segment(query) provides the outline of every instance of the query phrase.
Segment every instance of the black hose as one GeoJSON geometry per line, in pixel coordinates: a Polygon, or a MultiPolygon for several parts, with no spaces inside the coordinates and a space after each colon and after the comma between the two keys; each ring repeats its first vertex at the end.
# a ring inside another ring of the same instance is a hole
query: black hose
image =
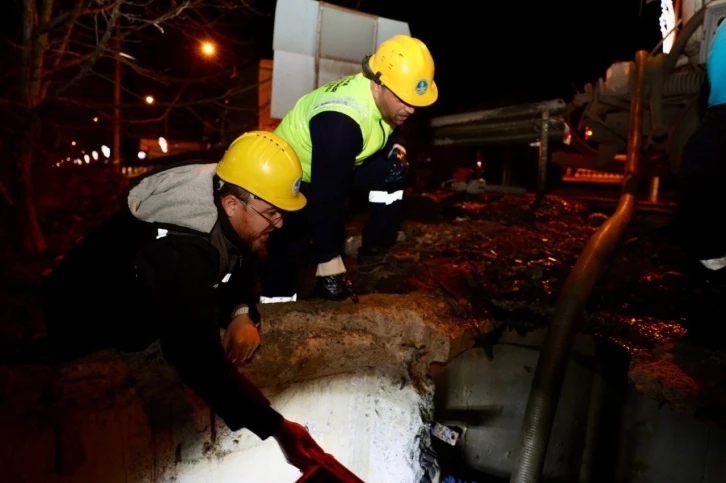
{"type": "Polygon", "coordinates": [[[665,55],[663,66],[663,72],[667,74],[674,69],[678,59],[684,51],[687,43],[698,27],[702,25],[705,17],[706,5],[703,6],[686,24],[679,33],[669,53],[665,55]]]}

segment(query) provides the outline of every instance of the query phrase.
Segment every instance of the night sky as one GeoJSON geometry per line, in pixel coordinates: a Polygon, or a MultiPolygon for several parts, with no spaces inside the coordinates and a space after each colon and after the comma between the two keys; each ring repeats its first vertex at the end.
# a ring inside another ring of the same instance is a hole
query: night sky
{"type": "MultiPolygon", "coordinates": [[[[618,60],[632,60],[637,49],[652,50],[661,39],[658,23],[661,2],[655,1],[643,6],[639,0],[565,0],[529,2],[513,1],[493,2],[450,0],[443,2],[363,0],[361,10],[374,14],[408,22],[413,36],[420,38],[429,46],[436,63],[436,78],[441,92],[435,111],[447,111],[512,102],[549,99],[561,97],[568,101],[574,92],[573,83],[581,88],[584,83],[604,76],[611,63],[618,60]]],[[[356,1],[331,1],[345,7],[355,6],[356,1]]]]}
{"type": "MultiPolygon", "coordinates": [[[[501,2],[462,1],[430,2],[407,0],[336,0],[329,2],[350,8],[360,3],[360,9],[366,12],[408,22],[413,35],[421,39],[429,46],[436,62],[436,77],[440,92],[439,102],[429,110],[430,114],[555,98],[571,99],[575,86],[582,88],[583,83],[602,77],[611,63],[617,60],[632,60],[637,49],[652,50],[660,39],[658,20],[661,2],[655,1],[646,4],[640,0],[567,0],[528,2],[505,1],[501,2]]],[[[255,37],[255,45],[244,55],[271,58],[274,2],[259,1],[252,3],[268,13],[268,17],[260,17],[243,29],[245,40],[255,37]]],[[[194,57],[193,53],[180,52],[180,44],[171,35],[159,36],[153,46],[146,44],[141,54],[155,56],[154,63],[168,61],[173,58],[185,63],[194,57]]],[[[18,21],[17,0],[3,1],[0,26],[4,31],[18,21]]]]}

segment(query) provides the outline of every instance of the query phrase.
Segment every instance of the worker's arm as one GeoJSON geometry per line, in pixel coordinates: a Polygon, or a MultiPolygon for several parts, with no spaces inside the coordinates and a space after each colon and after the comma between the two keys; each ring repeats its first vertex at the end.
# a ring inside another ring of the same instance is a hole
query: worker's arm
{"type": "Polygon", "coordinates": [[[240,258],[238,266],[227,281],[219,284],[216,289],[220,309],[219,318],[220,327],[224,330],[223,345],[226,357],[236,364],[245,362],[251,358],[261,343],[260,333],[261,317],[256,304],[258,297],[255,291],[256,273],[252,257],[248,255],[244,258],[240,258]]]}
{"type": "Polygon", "coordinates": [[[225,330],[223,341],[226,356],[233,362],[243,362],[251,357],[261,342],[259,334],[261,323],[261,317],[256,303],[259,298],[255,291],[256,277],[256,272],[252,256],[247,254],[239,259],[239,263],[227,281],[219,284],[216,289],[220,309],[219,316],[220,327],[225,330]]]}
{"type": "Polygon", "coordinates": [[[138,264],[139,278],[146,287],[154,317],[160,322],[160,339],[165,358],[177,369],[183,382],[196,392],[225,422],[231,430],[235,431],[245,427],[263,439],[279,432],[282,422],[282,416],[270,407],[269,402],[253,384],[239,373],[235,365],[225,357],[219,331],[216,295],[213,286],[216,276],[215,252],[199,244],[188,242],[189,236],[181,240],[170,236],[149,245],[145,250],[138,264]]]}
{"type": "Polygon", "coordinates": [[[340,256],[345,232],[345,200],[351,184],[356,155],[362,151],[363,139],[360,127],[350,116],[336,112],[324,112],[314,116],[309,124],[312,146],[311,181],[311,191],[308,201],[312,213],[313,231],[318,263],[323,263],[340,256]]]}
{"type": "Polygon", "coordinates": [[[254,323],[259,325],[261,322],[261,316],[257,307],[257,301],[259,298],[255,291],[256,277],[256,270],[253,259],[249,258],[242,258],[238,267],[232,274],[229,280],[225,283],[220,283],[216,290],[220,304],[219,322],[220,328],[226,328],[231,321],[230,316],[234,310],[241,306],[248,306],[249,317],[254,323]]]}

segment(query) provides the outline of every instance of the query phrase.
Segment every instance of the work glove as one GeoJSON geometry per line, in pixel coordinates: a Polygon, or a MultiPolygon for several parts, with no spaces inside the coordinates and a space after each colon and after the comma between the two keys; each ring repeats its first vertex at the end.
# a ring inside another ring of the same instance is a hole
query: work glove
{"type": "Polygon", "coordinates": [[[422,448],[420,460],[422,468],[424,469],[424,474],[419,483],[430,483],[435,481],[439,481],[440,471],[435,452],[430,448],[422,448]]]}
{"type": "Polygon", "coordinates": [[[273,435],[288,462],[299,469],[304,473],[309,469],[321,465],[321,456],[326,454],[315,441],[306,429],[302,425],[286,419],[283,419],[280,427],[277,432],[273,435]]]}
{"type": "Polygon", "coordinates": [[[358,296],[354,289],[351,281],[343,274],[339,274],[335,275],[323,276],[318,277],[318,292],[320,296],[328,300],[342,301],[349,297],[355,303],[359,302],[358,296]]]}
{"type": "Polygon", "coordinates": [[[393,146],[387,157],[388,158],[390,165],[389,171],[383,182],[387,185],[399,183],[405,179],[408,170],[409,164],[407,159],[406,150],[402,145],[396,143],[393,146]]]}

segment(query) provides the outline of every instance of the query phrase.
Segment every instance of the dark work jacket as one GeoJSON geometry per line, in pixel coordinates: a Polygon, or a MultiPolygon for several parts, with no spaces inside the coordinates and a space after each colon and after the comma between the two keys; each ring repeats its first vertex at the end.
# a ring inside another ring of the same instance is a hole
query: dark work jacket
{"type": "Polygon", "coordinates": [[[218,217],[213,195],[214,164],[196,164],[167,169],[143,178],[130,189],[127,208],[98,227],[69,252],[47,280],[45,287],[45,315],[48,332],[59,356],[68,359],[102,349],[114,348],[124,351],[140,351],[159,340],[166,360],[176,368],[182,381],[192,389],[234,430],[246,427],[263,439],[275,433],[281,424],[282,416],[271,408],[268,400],[225,356],[219,331],[230,323],[233,308],[242,303],[249,305],[252,319],[259,321],[254,288],[254,258],[234,232],[225,216],[218,217]]]}
{"type": "Polygon", "coordinates": [[[309,126],[312,146],[311,179],[310,186],[305,188],[308,201],[307,209],[310,217],[318,262],[328,261],[341,254],[345,234],[346,200],[352,188],[357,184],[356,188],[375,189],[383,189],[383,181],[390,167],[390,162],[387,158],[395,143],[404,143],[397,129],[390,135],[386,144],[379,152],[375,153],[360,166],[356,167],[356,157],[363,148],[363,136],[360,126],[349,116],[339,112],[327,111],[316,115],[310,121],[309,126]],[[366,172],[366,177],[380,179],[356,180],[356,172],[360,178],[360,172],[366,172]],[[376,173],[372,176],[370,167],[373,163],[376,173]]]}

